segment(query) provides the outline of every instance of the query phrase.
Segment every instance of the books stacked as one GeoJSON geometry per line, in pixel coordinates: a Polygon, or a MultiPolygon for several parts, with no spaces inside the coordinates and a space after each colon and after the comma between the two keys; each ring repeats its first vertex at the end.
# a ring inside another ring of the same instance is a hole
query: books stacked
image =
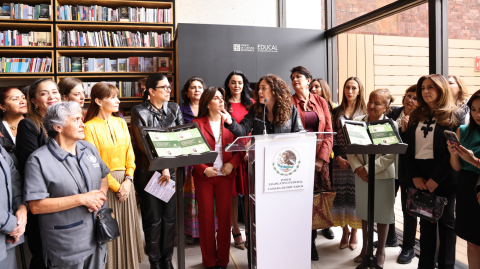
{"type": "Polygon", "coordinates": [[[3,3],[2,8],[0,12],[0,19],[14,19],[37,20],[50,20],[52,12],[51,11],[51,5],[45,4],[41,4],[33,6],[30,6],[26,4],[3,3]]]}
{"type": "Polygon", "coordinates": [[[133,57],[113,59],[105,58],[96,58],[70,57],[62,56],[58,58],[58,72],[94,72],[98,73],[107,72],[161,72],[170,71],[171,61],[170,57],[133,57]]]}
{"type": "Polygon", "coordinates": [[[7,30],[3,31],[0,31],[0,46],[51,46],[50,32],[37,32],[31,31],[28,33],[20,33],[16,30],[7,30]]]}
{"type": "Polygon", "coordinates": [[[173,14],[172,13],[172,9],[148,8],[140,7],[129,7],[109,8],[96,5],[92,6],[79,6],[65,5],[63,6],[58,6],[57,9],[56,16],[57,20],[84,21],[102,21],[125,22],[135,22],[158,23],[172,23],[173,14]]]}
{"type": "Polygon", "coordinates": [[[92,32],[88,31],[86,32],[73,30],[69,31],[62,30],[64,31],[57,31],[57,46],[64,46],[109,47],[171,47],[171,39],[172,41],[171,33],[168,32],[161,34],[154,32],[141,33],[139,32],[136,33],[128,31],[104,31],[92,32]]]}
{"type": "MultiPolygon", "coordinates": [[[[101,81],[115,86],[119,89],[119,97],[141,97],[141,90],[140,86],[137,81],[101,81]]],[[[93,86],[100,82],[83,82],[83,85],[85,92],[86,99],[91,97],[91,90],[93,86]]]]}
{"type": "Polygon", "coordinates": [[[47,57],[45,58],[10,58],[2,57],[2,59],[0,67],[1,73],[37,73],[50,72],[51,69],[52,59],[47,57]]]}

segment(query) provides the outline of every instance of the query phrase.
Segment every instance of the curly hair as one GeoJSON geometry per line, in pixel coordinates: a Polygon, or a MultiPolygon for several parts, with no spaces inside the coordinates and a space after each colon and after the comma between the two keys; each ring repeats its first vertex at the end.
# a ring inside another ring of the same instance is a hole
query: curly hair
{"type": "Polygon", "coordinates": [[[427,120],[431,116],[436,117],[438,125],[450,127],[455,126],[458,122],[458,116],[456,112],[457,108],[453,100],[448,81],[443,75],[437,74],[422,76],[417,83],[417,97],[418,107],[410,114],[409,127],[421,121],[427,120]],[[427,79],[431,80],[437,88],[439,97],[435,109],[431,114],[430,107],[423,98],[422,91],[422,84],[427,79]]]}
{"type": "Polygon", "coordinates": [[[260,103],[258,93],[261,81],[265,81],[269,85],[272,93],[275,99],[275,103],[273,109],[273,113],[274,117],[273,124],[280,126],[282,126],[290,119],[292,107],[291,92],[286,82],[278,76],[270,74],[260,78],[253,93],[253,95],[255,102],[250,109],[253,109],[255,117],[262,117],[263,113],[264,105],[260,103]]]}
{"type": "Polygon", "coordinates": [[[192,76],[186,81],[180,93],[182,97],[183,100],[183,104],[186,105],[190,103],[190,100],[188,96],[187,97],[188,90],[192,82],[197,81],[202,84],[202,86],[204,90],[207,88],[202,78],[196,76],[192,76]]]}

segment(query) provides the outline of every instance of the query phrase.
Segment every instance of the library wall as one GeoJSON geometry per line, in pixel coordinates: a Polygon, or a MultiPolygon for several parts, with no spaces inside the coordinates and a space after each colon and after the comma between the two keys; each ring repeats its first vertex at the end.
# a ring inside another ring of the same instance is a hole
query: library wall
{"type": "Polygon", "coordinates": [[[176,0],[176,18],[178,23],[220,24],[223,25],[236,25],[253,26],[278,27],[278,0],[244,0],[240,1],[232,0],[176,0]]]}
{"type": "MultiPolygon", "coordinates": [[[[342,96],[342,89],[344,81],[351,76],[358,76],[365,84],[367,95],[376,88],[388,88],[396,98],[395,105],[401,105],[401,97],[408,86],[416,83],[421,75],[429,74],[428,61],[428,38],[406,37],[353,34],[344,34],[339,36],[338,43],[339,83],[339,96],[342,96]]],[[[480,72],[475,72],[475,56],[480,55],[480,41],[472,40],[449,39],[449,75],[459,75],[465,82],[471,95],[480,88],[480,72]]]]}

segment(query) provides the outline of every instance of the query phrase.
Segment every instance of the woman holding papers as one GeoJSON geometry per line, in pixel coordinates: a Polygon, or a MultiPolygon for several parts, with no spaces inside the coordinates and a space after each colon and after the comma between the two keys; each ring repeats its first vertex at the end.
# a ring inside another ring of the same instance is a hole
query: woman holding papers
{"type": "MultiPolygon", "coordinates": [[[[385,259],[385,245],[387,237],[389,225],[394,222],[395,182],[395,164],[396,154],[377,154],[375,162],[375,222],[377,223],[378,239],[378,245],[376,253],[378,265],[383,266],[385,259]]],[[[347,155],[348,161],[352,170],[355,174],[356,212],[357,216],[362,219],[363,245],[361,253],[353,260],[361,264],[363,256],[367,254],[368,203],[368,155],[355,155],[347,155]]],[[[389,106],[394,100],[388,89],[377,89],[371,93],[367,105],[368,115],[356,117],[354,120],[367,122],[388,119],[385,115],[389,110],[389,106]]],[[[397,127],[396,121],[394,126],[397,127]]]]}
{"type": "Polygon", "coordinates": [[[346,80],[343,89],[343,96],[341,104],[332,111],[333,118],[332,123],[333,127],[333,131],[338,133],[334,137],[333,143],[334,159],[332,181],[332,188],[336,193],[332,208],[333,225],[343,227],[343,233],[340,245],[340,249],[344,249],[349,247],[353,250],[357,247],[358,243],[357,238],[357,229],[361,229],[361,219],[356,216],[355,193],[355,177],[346,156],[347,141],[341,126],[341,119],[346,119],[351,120],[358,116],[366,114],[366,106],[364,96],[365,92],[362,82],[356,77],[351,77],[346,80]],[[352,228],[350,233],[348,226],[352,228]]]}
{"type": "Polygon", "coordinates": [[[456,131],[459,126],[464,124],[464,113],[455,105],[447,79],[438,73],[421,77],[417,84],[417,97],[418,107],[411,113],[405,138],[405,142],[409,145],[405,157],[409,185],[419,190],[425,191],[447,199],[448,203],[444,208],[443,214],[436,224],[421,218],[420,223],[420,242],[421,254],[419,261],[418,268],[427,269],[433,269],[436,265],[435,257],[436,251],[437,233],[439,236],[438,269],[455,268],[455,250],[456,236],[454,228],[455,218],[454,214],[457,184],[459,173],[453,170],[450,164],[450,156],[447,146],[447,139],[444,133],[445,130],[456,131]]]}
{"type": "MultiPolygon", "coordinates": [[[[176,215],[175,206],[175,198],[173,197],[166,203],[150,194],[144,190],[154,173],[149,170],[149,163],[141,138],[139,127],[147,126],[150,127],[161,127],[166,128],[185,124],[179,107],[176,103],[170,102],[171,86],[166,76],[162,74],[157,73],[149,75],[146,82],[146,90],[143,97],[144,103],[143,103],[132,108],[131,125],[132,133],[135,143],[135,152],[137,168],[135,172],[135,187],[138,193],[140,200],[142,212],[142,220],[146,245],[145,249],[149,259],[151,268],[160,269],[173,269],[172,260],[175,235],[175,219],[176,215]]],[[[175,173],[174,168],[158,171],[163,174],[159,179],[159,183],[167,183],[171,180],[175,180],[175,173]]]]}
{"type": "Polygon", "coordinates": [[[206,140],[209,144],[210,148],[218,153],[217,157],[214,163],[195,165],[193,169],[194,175],[194,183],[196,187],[197,202],[199,214],[198,213],[200,228],[201,247],[203,264],[206,268],[215,269],[227,268],[229,261],[231,214],[232,195],[234,182],[236,174],[235,168],[241,163],[245,155],[243,152],[233,153],[224,151],[225,146],[234,142],[234,135],[224,127],[224,121],[219,111],[224,109],[224,101],[225,93],[224,89],[215,87],[209,87],[204,92],[200,100],[198,117],[192,121],[197,123],[206,140]],[[217,235],[215,234],[214,217],[214,211],[213,202],[215,197],[216,203],[216,211],[218,219],[218,226],[217,235]]]}
{"type": "MultiPolygon", "coordinates": [[[[301,66],[297,66],[291,70],[291,79],[293,88],[295,93],[292,97],[292,101],[299,113],[303,125],[308,132],[332,132],[331,118],[327,101],[323,98],[315,94],[309,92],[309,85],[312,80],[312,75],[309,70],[301,66]]],[[[314,183],[315,190],[320,190],[322,189],[327,191],[331,190],[331,183],[329,173],[330,154],[332,150],[333,142],[333,135],[326,135],[322,137],[323,141],[317,143],[315,166],[315,174],[319,173],[314,183]]],[[[315,240],[317,236],[317,229],[312,231],[311,260],[318,260],[318,253],[316,249],[315,240]]],[[[327,228],[322,231],[328,237],[334,237],[331,229],[327,228]]]]}
{"type": "Polygon", "coordinates": [[[107,243],[108,252],[106,269],[137,269],[144,256],[143,247],[138,219],[135,197],[135,192],[132,187],[135,164],[135,158],[127,125],[123,119],[115,116],[119,108],[118,89],[114,86],[104,83],[97,83],[91,90],[91,102],[85,117],[85,140],[94,145],[98,150],[102,159],[111,171],[108,177],[109,192],[107,194],[107,204],[112,209],[122,234],[117,240],[107,243]]]}

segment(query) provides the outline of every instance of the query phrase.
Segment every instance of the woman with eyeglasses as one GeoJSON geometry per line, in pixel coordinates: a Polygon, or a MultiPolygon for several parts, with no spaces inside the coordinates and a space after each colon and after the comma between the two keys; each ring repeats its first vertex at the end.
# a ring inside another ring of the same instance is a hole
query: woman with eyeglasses
{"type": "MultiPolygon", "coordinates": [[[[24,171],[24,167],[28,159],[32,153],[47,143],[47,137],[45,129],[43,125],[43,119],[49,106],[61,102],[61,98],[57,84],[53,80],[46,78],[35,80],[31,85],[27,93],[27,106],[28,110],[27,117],[18,123],[18,128],[16,140],[16,156],[19,164],[18,170],[23,175],[24,171]]],[[[40,233],[38,216],[29,212],[26,230],[27,238],[29,249],[32,254],[32,258],[30,262],[30,269],[35,268],[46,268],[47,261],[44,261],[44,258],[40,233]]],[[[27,177],[24,181],[28,181],[27,177]]]]}
{"type": "MultiPolygon", "coordinates": [[[[135,187],[140,198],[142,217],[142,221],[146,245],[145,250],[150,262],[150,268],[173,269],[172,261],[174,245],[174,241],[176,233],[176,209],[175,211],[176,200],[175,195],[166,203],[152,195],[144,190],[155,171],[149,171],[149,161],[147,157],[145,149],[141,140],[141,134],[139,128],[145,126],[166,128],[185,124],[179,105],[173,102],[169,102],[172,90],[170,83],[165,75],[158,73],[149,75],[147,79],[146,84],[146,88],[143,98],[144,103],[134,106],[132,110],[131,127],[135,144],[135,152],[137,168],[135,172],[135,187]]],[[[160,171],[162,175],[157,184],[163,184],[167,183],[171,180],[175,180],[175,172],[174,167],[160,171]]]]}

